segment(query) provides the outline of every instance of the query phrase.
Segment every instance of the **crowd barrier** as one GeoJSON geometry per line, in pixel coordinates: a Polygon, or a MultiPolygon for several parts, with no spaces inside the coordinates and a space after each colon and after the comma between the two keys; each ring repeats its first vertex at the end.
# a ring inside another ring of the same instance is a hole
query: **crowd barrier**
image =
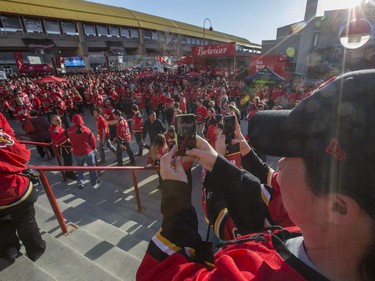
{"type": "Polygon", "coordinates": [[[131,166],[113,166],[115,167],[107,166],[97,166],[93,167],[85,166],[62,166],[60,156],[58,152],[59,150],[59,146],[46,143],[35,142],[33,141],[19,140],[19,142],[27,145],[31,145],[52,146],[54,149],[58,165],[59,166],[41,166],[29,165],[28,167],[39,172],[40,174],[40,180],[60,227],[63,233],[67,234],[69,231],[64,218],[54,195],[50,184],[46,175],[46,172],[53,171],[60,171],[63,177],[64,181],[66,181],[65,175],[64,171],[90,171],[94,170],[99,172],[100,171],[120,171],[129,170],[132,174],[132,178],[137,206],[137,210],[141,213],[142,209],[136,172],[136,171],[157,170],[157,167],[131,166]]]}

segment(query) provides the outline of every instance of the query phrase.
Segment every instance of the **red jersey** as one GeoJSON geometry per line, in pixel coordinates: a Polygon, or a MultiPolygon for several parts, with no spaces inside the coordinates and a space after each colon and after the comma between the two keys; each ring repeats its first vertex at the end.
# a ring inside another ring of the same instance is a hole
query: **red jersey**
{"type": "Polygon", "coordinates": [[[165,132],[164,134],[167,144],[170,150],[173,146],[174,146],[176,142],[175,137],[174,135],[172,138],[168,132],[165,132]]]}
{"type": "Polygon", "coordinates": [[[65,131],[65,129],[61,126],[51,125],[49,130],[51,137],[52,140],[52,144],[57,145],[62,145],[67,142],[67,137],[65,131]]]}
{"type": "Polygon", "coordinates": [[[94,135],[89,128],[83,125],[79,125],[81,126],[74,126],[69,128],[68,131],[68,135],[72,146],[73,152],[76,156],[82,156],[87,154],[91,152],[96,149],[96,140],[94,135]]]}
{"type": "Polygon", "coordinates": [[[144,101],[144,97],[142,93],[138,92],[137,91],[134,95],[134,97],[138,106],[139,109],[144,109],[145,107],[144,101]]]}
{"type": "Polygon", "coordinates": [[[29,108],[27,106],[23,105],[17,105],[16,107],[15,105],[14,111],[16,119],[20,121],[24,120],[29,117],[29,108]]]}
{"type": "Polygon", "coordinates": [[[196,114],[197,122],[198,124],[203,123],[205,119],[207,116],[207,108],[205,106],[201,106],[196,109],[196,114]]]}
{"type": "Polygon", "coordinates": [[[161,102],[159,94],[154,94],[150,96],[150,102],[153,109],[157,109],[160,102],[161,102]]]}
{"type": "Polygon", "coordinates": [[[13,206],[23,201],[30,193],[32,189],[28,178],[18,174],[27,168],[25,164],[30,160],[30,152],[25,145],[19,143],[18,140],[14,138],[14,133],[5,117],[0,112],[0,180],[1,184],[0,201],[0,207],[5,208],[13,206]]]}
{"type": "Polygon", "coordinates": [[[102,107],[104,102],[104,98],[103,96],[98,94],[99,95],[94,96],[94,106],[100,108],[98,107],[102,107]]]}
{"type": "Polygon", "coordinates": [[[168,147],[166,146],[160,146],[157,148],[156,155],[152,157],[150,153],[148,153],[147,162],[149,164],[155,165],[159,165],[160,163],[160,158],[168,152],[168,147]]]}
{"type": "Polygon", "coordinates": [[[91,89],[88,89],[84,91],[85,101],[86,99],[86,104],[92,104],[93,102],[93,95],[91,89]]]}
{"type": "Polygon", "coordinates": [[[143,129],[144,123],[143,117],[142,116],[140,112],[139,111],[133,116],[132,121],[132,131],[135,133],[141,133],[143,129]]]}
{"type": "Polygon", "coordinates": [[[41,102],[38,98],[34,97],[35,98],[30,99],[30,103],[31,103],[33,109],[37,111],[39,111],[41,106],[41,102]]]}
{"type": "Polygon", "coordinates": [[[216,138],[216,132],[215,134],[216,125],[212,124],[210,125],[209,126],[207,130],[206,135],[207,136],[205,136],[207,140],[213,148],[214,146],[215,148],[216,138]]]}
{"type": "Polygon", "coordinates": [[[66,96],[65,99],[65,103],[66,107],[71,109],[75,106],[74,105],[72,97],[68,96],[66,96]]]}
{"type": "Polygon", "coordinates": [[[101,114],[96,121],[97,129],[99,137],[100,140],[104,140],[103,139],[107,140],[109,137],[109,128],[105,119],[101,114]]]}
{"type": "Polygon", "coordinates": [[[179,102],[179,107],[183,114],[185,114],[187,111],[186,99],[185,98],[181,98],[179,102]]]}
{"type": "Polygon", "coordinates": [[[119,102],[120,98],[120,96],[116,91],[112,91],[110,95],[113,99],[115,102],[119,102]]]}
{"type": "Polygon", "coordinates": [[[51,99],[48,97],[46,97],[41,99],[41,104],[44,112],[46,113],[50,113],[52,112],[52,108],[53,104],[51,99]]]}
{"type": "Polygon", "coordinates": [[[57,115],[62,116],[63,116],[67,109],[66,105],[64,101],[60,99],[56,104],[55,106],[57,114],[57,115]]]}
{"type": "Polygon", "coordinates": [[[110,121],[114,120],[113,112],[114,108],[111,106],[107,107],[107,106],[103,108],[102,109],[102,114],[105,119],[107,122],[110,121]]]}
{"type": "Polygon", "coordinates": [[[120,139],[124,141],[129,142],[131,141],[131,136],[127,121],[122,117],[120,117],[118,121],[117,120],[116,129],[117,135],[120,139]]]}
{"type": "Polygon", "coordinates": [[[80,94],[78,93],[77,93],[73,95],[73,101],[76,103],[82,103],[83,100],[80,94]]]}

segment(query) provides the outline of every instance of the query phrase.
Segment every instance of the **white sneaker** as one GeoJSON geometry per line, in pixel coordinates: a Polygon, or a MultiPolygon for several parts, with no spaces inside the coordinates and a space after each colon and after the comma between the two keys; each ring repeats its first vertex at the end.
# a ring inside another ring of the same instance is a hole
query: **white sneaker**
{"type": "Polygon", "coordinates": [[[92,186],[93,189],[98,189],[100,186],[100,180],[97,180],[95,185],[92,186]]]}

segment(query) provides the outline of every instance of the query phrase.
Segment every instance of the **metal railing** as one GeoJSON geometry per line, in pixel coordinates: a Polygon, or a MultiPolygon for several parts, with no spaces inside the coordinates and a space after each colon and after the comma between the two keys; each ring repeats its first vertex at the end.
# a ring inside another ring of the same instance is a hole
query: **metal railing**
{"type": "Polygon", "coordinates": [[[114,167],[108,166],[62,166],[60,157],[59,152],[59,146],[46,143],[35,142],[33,141],[19,140],[19,142],[28,145],[39,145],[48,147],[49,146],[54,148],[55,153],[58,164],[58,166],[43,166],[29,165],[28,167],[39,172],[40,174],[40,180],[58,222],[63,233],[67,234],[69,231],[64,218],[55,197],[48,179],[45,172],[56,171],[60,171],[63,177],[64,181],[66,181],[65,175],[65,171],[109,171],[117,171],[130,170],[132,174],[132,178],[137,206],[137,210],[141,213],[142,209],[136,172],[137,171],[156,170],[159,168],[152,166],[148,167],[140,166],[118,166],[114,167]]]}

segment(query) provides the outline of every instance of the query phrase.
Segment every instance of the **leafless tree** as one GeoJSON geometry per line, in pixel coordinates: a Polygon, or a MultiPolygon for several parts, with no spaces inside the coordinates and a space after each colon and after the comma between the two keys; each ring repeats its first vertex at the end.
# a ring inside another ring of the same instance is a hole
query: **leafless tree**
{"type": "Polygon", "coordinates": [[[167,31],[160,31],[156,34],[158,34],[158,39],[159,49],[162,56],[180,56],[181,39],[180,35],[167,31]]]}

